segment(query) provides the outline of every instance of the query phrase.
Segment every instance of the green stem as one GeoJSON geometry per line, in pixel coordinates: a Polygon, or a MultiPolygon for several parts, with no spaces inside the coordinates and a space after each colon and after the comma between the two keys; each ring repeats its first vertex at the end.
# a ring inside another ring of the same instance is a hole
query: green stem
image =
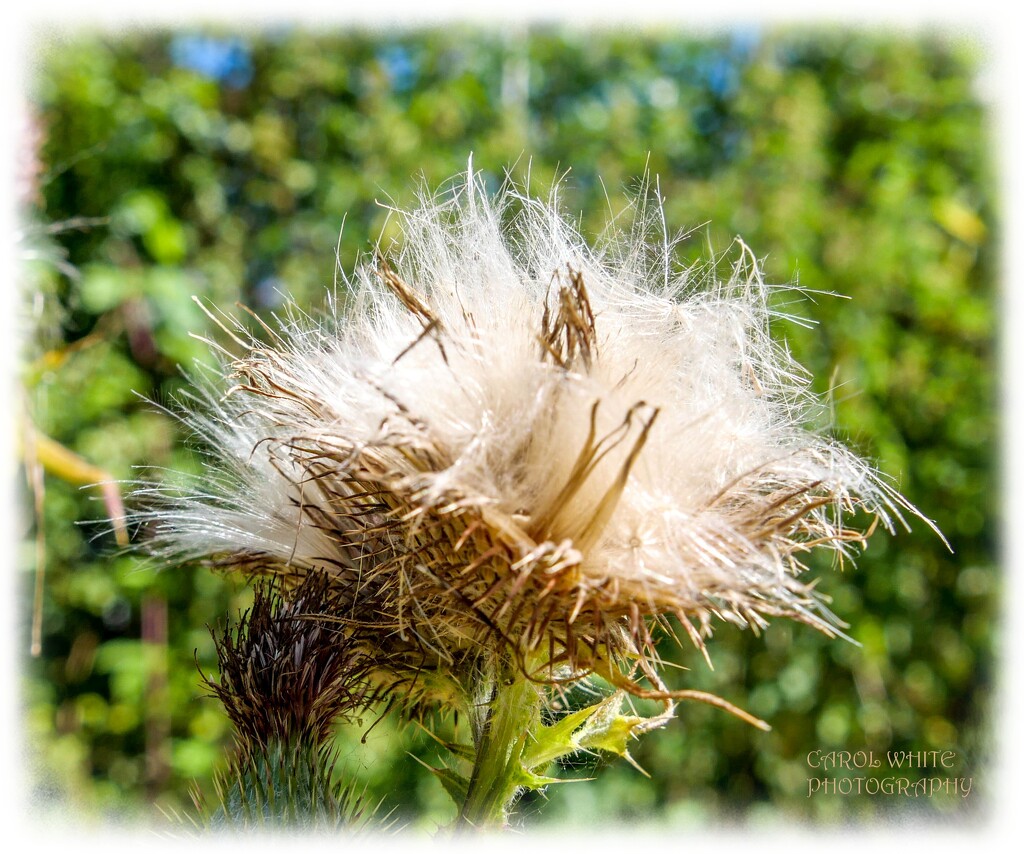
{"type": "Polygon", "coordinates": [[[475,759],[466,797],[456,824],[458,828],[492,829],[505,826],[509,808],[518,788],[524,781],[522,754],[530,735],[540,721],[541,697],[537,687],[518,673],[507,670],[494,679],[489,701],[480,706],[481,718],[474,722],[475,759]]]}

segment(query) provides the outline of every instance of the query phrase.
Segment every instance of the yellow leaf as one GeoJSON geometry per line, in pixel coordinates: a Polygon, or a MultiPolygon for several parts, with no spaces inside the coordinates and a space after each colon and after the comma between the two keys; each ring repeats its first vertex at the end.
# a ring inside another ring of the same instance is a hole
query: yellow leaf
{"type": "Polygon", "coordinates": [[[972,246],[977,246],[985,239],[987,232],[985,224],[975,212],[963,203],[956,199],[947,197],[936,201],[933,205],[933,214],[938,224],[952,236],[972,246]]]}

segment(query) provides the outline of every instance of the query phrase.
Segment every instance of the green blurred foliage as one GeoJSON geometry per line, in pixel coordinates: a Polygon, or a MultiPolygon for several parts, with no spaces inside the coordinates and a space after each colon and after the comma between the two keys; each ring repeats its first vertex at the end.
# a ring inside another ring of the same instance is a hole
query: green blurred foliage
{"type": "MultiPolygon", "coordinates": [[[[998,620],[995,323],[996,229],[986,111],[975,87],[982,58],[970,40],[930,35],[744,29],[698,38],[670,30],[618,32],[511,26],[501,33],[454,26],[443,30],[312,33],[286,28],[238,37],[215,31],[40,39],[31,94],[43,135],[43,178],[29,224],[102,221],[44,238],[49,249],[26,271],[36,332],[26,355],[26,405],[39,429],[121,479],[139,477],[136,466],[192,470],[196,464],[174,420],[138,396],[164,404],[186,385],[178,369],[209,357],[200,336],[217,335],[193,293],[230,312],[236,300],[268,314],[288,295],[315,307],[341,267],[399,236],[385,205],[409,206],[420,180],[432,189],[473,162],[496,187],[506,169],[541,193],[570,168],[560,195],[587,235],[598,233],[647,171],[657,176],[670,228],[697,230],[680,248],[684,261],[726,251],[737,233],[756,251],[774,282],[797,280],[808,296],[778,306],[817,325],[780,320],[777,330],[832,400],[837,433],[878,464],[948,537],[955,555],[921,522],[894,538],[878,534],[856,567],[812,566],[858,646],[788,624],[774,624],[759,637],[723,626],[710,644],[714,672],[691,649],[665,644],[667,657],[685,667],[672,684],[714,691],[772,722],[766,735],[711,707],[682,706],[676,722],[631,749],[649,779],[624,762],[603,763],[596,781],[558,787],[521,804],[526,821],[579,825],[644,818],[666,823],[836,821],[897,813],[957,811],[985,796],[998,620]],[[808,795],[808,752],[815,750],[955,750],[956,774],[975,778],[971,799],[808,795]],[[59,363],[31,368],[39,354],[77,341],[81,346],[59,363]]],[[[182,809],[193,780],[206,787],[231,735],[217,703],[200,695],[196,663],[211,674],[216,662],[207,629],[247,604],[245,585],[201,568],[161,569],[117,551],[95,495],[48,477],[45,498],[46,585],[43,606],[43,654],[24,666],[25,737],[39,809],[77,808],[108,820],[162,821],[150,804],[182,809]]],[[[416,826],[431,829],[453,817],[442,788],[413,758],[435,761],[437,747],[421,731],[372,716],[340,738],[346,773],[416,826]]],[[[19,554],[25,639],[32,607],[32,534],[19,554]]],[[[597,761],[578,756],[567,768],[590,777],[597,761]]]]}

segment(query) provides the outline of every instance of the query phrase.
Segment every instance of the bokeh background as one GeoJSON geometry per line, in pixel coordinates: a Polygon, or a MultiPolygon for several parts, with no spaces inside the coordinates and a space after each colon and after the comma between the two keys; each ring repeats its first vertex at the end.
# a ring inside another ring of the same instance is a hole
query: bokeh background
{"type": "MultiPolygon", "coordinates": [[[[772,722],[766,735],[711,707],[683,706],[674,724],[636,744],[632,752],[649,779],[625,762],[579,757],[563,772],[597,780],[557,787],[521,803],[520,820],[531,826],[594,826],[598,821],[683,825],[876,822],[888,817],[982,815],[986,798],[999,621],[996,326],[998,230],[983,50],[968,34],[741,27],[698,36],[670,27],[633,31],[509,25],[497,30],[454,25],[431,30],[178,29],[162,32],[39,34],[32,45],[28,121],[22,131],[22,439],[24,527],[18,562],[24,760],[37,814],[164,827],[157,807],[185,810],[192,784],[206,789],[231,737],[217,701],[202,696],[196,664],[216,672],[209,626],[245,607],[250,593],[239,580],[189,566],[161,571],[119,550],[118,533],[102,520],[117,508],[117,495],[86,484],[139,477],[139,466],[195,471],[191,450],[173,420],[146,400],[167,403],[187,384],[180,373],[208,350],[190,334],[214,334],[193,293],[231,312],[237,300],[267,316],[287,294],[315,309],[339,262],[347,270],[378,242],[400,238],[380,202],[408,207],[420,182],[434,188],[472,162],[496,188],[507,169],[542,194],[565,172],[561,198],[586,235],[597,234],[646,172],[658,177],[670,229],[695,229],[679,253],[690,260],[725,251],[738,233],[763,260],[768,280],[799,283],[808,296],[785,308],[817,324],[778,323],[776,329],[832,399],[836,435],[873,459],[947,535],[953,554],[921,523],[893,538],[878,534],[854,569],[819,560],[812,567],[858,645],[826,638],[805,627],[776,623],[759,637],[723,626],[710,644],[713,673],[692,649],[665,648],[684,667],[674,684],[713,691],[772,722]],[[971,797],[808,796],[810,750],[955,751],[956,767],[939,775],[973,778],[971,797]]],[[[430,830],[453,816],[441,786],[415,762],[435,758],[430,738],[385,716],[360,743],[376,715],[338,734],[345,773],[416,827],[430,830]]]]}

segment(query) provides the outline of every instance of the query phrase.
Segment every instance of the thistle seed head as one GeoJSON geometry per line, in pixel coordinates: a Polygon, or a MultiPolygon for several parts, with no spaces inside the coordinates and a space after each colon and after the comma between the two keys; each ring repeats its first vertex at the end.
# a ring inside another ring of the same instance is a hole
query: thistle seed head
{"type": "Polygon", "coordinates": [[[209,448],[204,490],[170,500],[154,513],[158,545],[172,555],[296,579],[316,569],[329,579],[332,610],[393,681],[438,666],[469,674],[486,656],[508,656],[535,679],[573,679],[595,671],[638,693],[637,669],[659,687],[653,627],[675,617],[700,649],[716,618],[758,628],[771,616],[789,617],[834,633],[837,624],[803,574],[802,556],[814,547],[848,555],[867,535],[843,519],[861,509],[890,529],[912,507],[848,449],[810,429],[820,405],[809,391],[807,375],[769,333],[769,293],[755,259],[741,242],[730,275],[675,267],[672,244],[650,230],[659,216],[637,203],[637,226],[591,249],[558,212],[557,202],[542,203],[508,188],[490,199],[472,173],[462,184],[404,216],[404,246],[393,260],[377,259],[358,268],[323,320],[293,312],[276,327],[250,336],[240,324],[225,325],[238,348],[191,401],[184,417],[209,448]]]}

